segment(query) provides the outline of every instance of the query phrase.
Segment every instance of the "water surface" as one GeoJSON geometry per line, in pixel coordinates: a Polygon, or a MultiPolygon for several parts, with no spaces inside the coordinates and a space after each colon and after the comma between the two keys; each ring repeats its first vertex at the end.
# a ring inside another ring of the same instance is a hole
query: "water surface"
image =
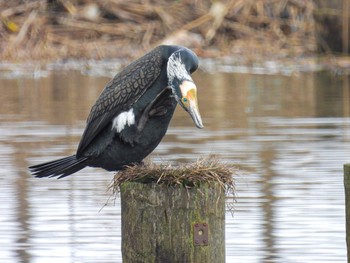
{"type": "MultiPolygon", "coordinates": [[[[238,165],[242,171],[237,177],[237,198],[233,215],[228,211],[226,217],[226,262],[292,262],[346,262],[343,178],[342,171],[343,164],[350,161],[350,130],[349,81],[347,77],[337,77],[325,72],[296,74],[288,76],[198,72],[193,76],[199,90],[199,102],[205,130],[196,129],[187,113],[178,108],[172,121],[167,135],[152,155],[153,161],[178,163],[191,161],[213,154],[218,155],[222,160],[238,165]]],[[[118,198],[113,199],[107,188],[114,174],[98,169],[88,168],[62,180],[32,178],[27,170],[28,166],[74,153],[90,109],[104,86],[112,75],[87,74],[76,70],[53,70],[31,74],[15,74],[11,71],[2,71],[0,75],[0,180],[0,245],[1,249],[0,262],[121,262],[120,202],[118,198]]]]}

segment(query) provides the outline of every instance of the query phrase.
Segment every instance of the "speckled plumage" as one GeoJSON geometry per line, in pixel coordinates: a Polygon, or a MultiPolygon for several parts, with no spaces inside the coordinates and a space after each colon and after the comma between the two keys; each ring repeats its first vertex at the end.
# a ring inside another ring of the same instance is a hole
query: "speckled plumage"
{"type": "Polygon", "coordinates": [[[129,65],[120,72],[107,84],[95,104],[92,108],[87,120],[87,125],[84,132],[77,151],[78,158],[86,147],[109,121],[112,117],[116,116],[123,111],[128,110],[142,95],[149,88],[159,75],[161,71],[162,59],[161,47],[158,47],[147,54],[129,65]]]}
{"type": "MultiPolygon", "coordinates": [[[[165,134],[177,104],[181,95],[178,86],[183,81],[182,77],[190,78],[190,74],[198,68],[198,60],[195,54],[188,49],[178,46],[159,46],[126,67],[121,71],[107,84],[92,108],[87,119],[87,123],[75,155],[70,156],[49,162],[29,167],[30,171],[37,177],[65,177],[82,169],[87,166],[100,167],[110,171],[116,171],[129,164],[140,162],[155,149],[165,134]],[[167,68],[169,58],[175,54],[178,63],[183,63],[180,69],[188,72],[183,72],[172,69],[173,74],[169,80],[167,68]],[[176,72],[181,72],[178,77],[176,72]]],[[[191,115],[195,120],[199,119],[197,127],[201,128],[202,124],[199,115],[195,118],[191,115]]],[[[181,106],[191,114],[191,110],[182,105],[181,106]]]]}

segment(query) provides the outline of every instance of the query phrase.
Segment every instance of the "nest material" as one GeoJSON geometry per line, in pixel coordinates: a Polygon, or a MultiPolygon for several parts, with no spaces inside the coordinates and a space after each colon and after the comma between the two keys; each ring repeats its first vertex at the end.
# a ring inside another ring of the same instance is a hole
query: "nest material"
{"type": "Polygon", "coordinates": [[[301,55],[316,51],[315,25],[313,15],[315,6],[312,0],[301,1],[297,0],[264,0],[248,1],[244,0],[202,1],[145,1],[141,0],[131,1],[109,0],[94,1],[86,0],[35,0],[31,1],[21,0],[0,1],[0,58],[16,60],[30,59],[87,58],[101,59],[115,57],[126,57],[135,58],[152,47],[161,43],[181,44],[194,49],[200,56],[211,57],[236,54],[255,56],[259,54],[274,55],[301,55]]]}
{"type": "Polygon", "coordinates": [[[179,186],[187,188],[197,187],[205,183],[211,184],[212,182],[219,183],[224,190],[229,194],[234,195],[235,184],[234,183],[234,174],[238,173],[238,168],[226,163],[221,162],[215,158],[203,158],[205,159],[200,159],[195,162],[176,166],[157,164],[149,161],[144,164],[127,166],[116,174],[111,185],[114,194],[119,191],[121,184],[126,182],[130,182],[163,184],[169,186],[179,186]]]}

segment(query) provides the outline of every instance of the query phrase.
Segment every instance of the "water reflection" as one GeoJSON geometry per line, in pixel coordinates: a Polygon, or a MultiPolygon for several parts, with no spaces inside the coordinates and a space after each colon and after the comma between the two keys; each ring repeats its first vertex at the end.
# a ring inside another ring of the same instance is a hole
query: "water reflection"
{"type": "MultiPolygon", "coordinates": [[[[224,160],[237,164],[247,172],[237,176],[237,200],[234,217],[227,213],[226,242],[227,262],[345,262],[344,211],[342,176],[342,164],[348,162],[350,113],[349,100],[349,81],[347,77],[339,78],[324,72],[299,74],[294,76],[281,76],[198,72],[193,76],[199,90],[199,101],[205,129],[197,130],[188,115],[181,109],[177,110],[167,136],[152,155],[155,161],[180,162],[187,161],[211,154],[218,154],[224,160]]],[[[0,174],[0,210],[5,211],[0,218],[0,233],[1,261],[10,262],[121,262],[120,245],[120,208],[118,199],[105,205],[111,194],[106,190],[113,174],[97,169],[88,168],[64,180],[47,179],[33,179],[27,172],[28,165],[71,154],[75,150],[90,109],[109,77],[83,75],[76,71],[50,71],[46,77],[37,79],[31,78],[0,79],[0,174]]]]}

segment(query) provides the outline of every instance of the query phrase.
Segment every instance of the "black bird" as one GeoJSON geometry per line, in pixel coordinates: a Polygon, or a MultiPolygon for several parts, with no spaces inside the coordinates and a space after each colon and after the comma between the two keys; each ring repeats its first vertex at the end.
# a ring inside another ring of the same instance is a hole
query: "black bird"
{"type": "Polygon", "coordinates": [[[198,67],[198,59],[195,53],[182,46],[164,46],[159,46],[126,67],[113,78],[106,86],[92,108],[87,120],[87,124],[75,155],[29,167],[31,173],[37,177],[56,177],[61,178],[74,173],[88,166],[104,168],[109,171],[116,171],[122,169],[126,165],[140,162],[155,149],[165,134],[177,104],[181,105],[190,115],[198,128],[203,128],[201,117],[198,110],[196,86],[190,76],[198,67]]]}

